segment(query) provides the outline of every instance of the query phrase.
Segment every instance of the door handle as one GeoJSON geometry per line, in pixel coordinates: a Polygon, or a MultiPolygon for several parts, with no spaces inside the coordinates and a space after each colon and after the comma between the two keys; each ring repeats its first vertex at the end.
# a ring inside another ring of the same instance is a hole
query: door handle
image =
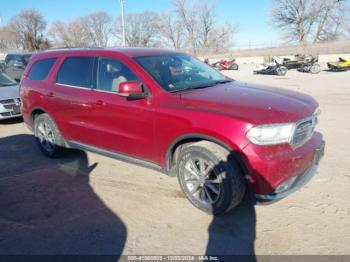
{"type": "Polygon", "coordinates": [[[46,95],[51,98],[55,96],[53,92],[50,92],[46,95]]]}
{"type": "Polygon", "coordinates": [[[96,104],[101,106],[105,105],[105,102],[101,100],[97,100],[96,104]]]}

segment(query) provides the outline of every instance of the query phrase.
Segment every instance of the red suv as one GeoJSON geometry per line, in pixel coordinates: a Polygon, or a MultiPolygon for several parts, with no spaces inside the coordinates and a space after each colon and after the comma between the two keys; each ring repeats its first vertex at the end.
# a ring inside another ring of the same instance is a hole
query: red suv
{"type": "Polygon", "coordinates": [[[184,193],[191,203],[205,212],[219,214],[227,211],[240,203],[246,191],[252,192],[258,200],[269,201],[280,199],[299,189],[313,176],[324,151],[324,142],[320,133],[314,131],[319,111],[317,102],[308,95],[281,89],[246,84],[228,78],[204,63],[186,54],[170,50],[132,48],[128,49],[66,49],[47,51],[34,56],[25,70],[21,84],[22,113],[26,123],[33,131],[43,153],[50,157],[58,157],[68,152],[70,148],[86,150],[149,167],[177,177],[184,193]]]}

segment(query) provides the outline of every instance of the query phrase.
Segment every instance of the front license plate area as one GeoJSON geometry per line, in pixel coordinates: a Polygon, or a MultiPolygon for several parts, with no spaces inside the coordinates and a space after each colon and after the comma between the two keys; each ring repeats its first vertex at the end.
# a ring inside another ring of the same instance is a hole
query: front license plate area
{"type": "Polygon", "coordinates": [[[19,114],[20,112],[20,107],[17,106],[13,108],[13,114],[19,114]]]}

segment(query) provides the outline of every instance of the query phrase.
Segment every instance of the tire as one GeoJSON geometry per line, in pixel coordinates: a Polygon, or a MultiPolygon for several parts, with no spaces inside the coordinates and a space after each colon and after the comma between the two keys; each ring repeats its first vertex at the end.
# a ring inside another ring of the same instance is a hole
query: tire
{"type": "Polygon", "coordinates": [[[287,72],[287,68],[283,66],[282,67],[278,67],[276,70],[277,75],[281,76],[285,76],[287,72]]]}
{"type": "Polygon", "coordinates": [[[316,74],[320,73],[321,69],[319,64],[315,64],[310,67],[310,71],[312,74],[316,74]]]}
{"type": "Polygon", "coordinates": [[[230,68],[232,70],[238,70],[239,68],[238,64],[235,64],[235,63],[231,65],[230,68]]]}
{"type": "Polygon", "coordinates": [[[177,175],[180,186],[189,201],[197,208],[207,213],[217,215],[225,213],[238,205],[242,200],[244,196],[246,187],[243,179],[243,175],[238,165],[229,151],[214,143],[207,141],[200,141],[189,146],[181,151],[177,163],[177,175]]]}
{"type": "Polygon", "coordinates": [[[224,68],[220,65],[218,65],[216,66],[217,70],[222,71],[226,69],[224,68]]]}
{"type": "Polygon", "coordinates": [[[36,139],[38,145],[43,154],[51,158],[57,158],[65,155],[70,151],[65,147],[65,143],[63,138],[54,122],[47,113],[45,113],[38,116],[34,119],[34,132],[36,139]]]}

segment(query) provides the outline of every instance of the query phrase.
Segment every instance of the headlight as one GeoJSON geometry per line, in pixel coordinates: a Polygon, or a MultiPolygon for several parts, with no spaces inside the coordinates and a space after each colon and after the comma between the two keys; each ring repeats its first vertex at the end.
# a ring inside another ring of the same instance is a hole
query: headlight
{"type": "Polygon", "coordinates": [[[321,113],[321,111],[319,107],[318,107],[313,114],[313,116],[318,117],[321,113]]]}
{"type": "Polygon", "coordinates": [[[267,125],[257,126],[250,129],[247,134],[247,138],[253,143],[257,145],[272,145],[286,143],[290,143],[293,136],[295,126],[294,122],[289,124],[279,124],[267,125]]]}

